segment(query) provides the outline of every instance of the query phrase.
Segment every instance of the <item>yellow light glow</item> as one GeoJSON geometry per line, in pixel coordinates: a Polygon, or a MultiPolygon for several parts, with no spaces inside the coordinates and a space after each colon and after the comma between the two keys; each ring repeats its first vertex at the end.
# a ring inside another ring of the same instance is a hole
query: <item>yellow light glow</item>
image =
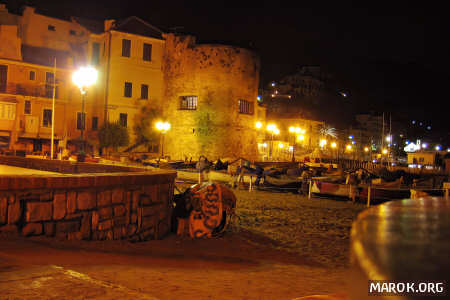
{"type": "Polygon", "coordinates": [[[336,142],[333,142],[331,145],[332,148],[336,148],[337,146],[336,142]]]}
{"type": "Polygon", "coordinates": [[[92,85],[97,81],[98,73],[96,69],[92,67],[88,66],[89,67],[82,67],[78,70],[74,72],[72,76],[72,80],[75,85],[82,90],[83,90],[92,85]]]}
{"type": "Polygon", "coordinates": [[[324,139],[320,141],[320,146],[322,147],[326,146],[327,142],[328,141],[324,139]]]}
{"type": "Polygon", "coordinates": [[[295,127],[291,126],[290,128],[289,126],[289,132],[291,132],[291,133],[295,132],[295,127]]]}
{"type": "Polygon", "coordinates": [[[352,150],[352,146],[351,145],[347,145],[346,148],[347,150],[351,151],[352,150]]]}
{"type": "Polygon", "coordinates": [[[283,148],[284,146],[284,144],[282,143],[280,143],[278,144],[279,148],[283,148]]]}
{"type": "Polygon", "coordinates": [[[388,150],[387,149],[383,149],[382,153],[385,154],[389,153],[388,152],[388,150]]]}
{"type": "Polygon", "coordinates": [[[274,124],[268,124],[266,128],[267,130],[272,132],[276,129],[276,125],[274,124]]]}
{"type": "Polygon", "coordinates": [[[280,132],[281,131],[277,128],[275,128],[274,133],[274,134],[278,135],[280,132]]]}
{"type": "Polygon", "coordinates": [[[263,147],[267,147],[267,143],[263,143],[263,145],[262,143],[263,147]]]}
{"type": "Polygon", "coordinates": [[[257,129],[260,129],[262,127],[262,123],[258,121],[258,123],[257,121],[255,125],[257,129]]]}
{"type": "Polygon", "coordinates": [[[368,146],[367,148],[366,146],[364,149],[365,152],[368,152],[369,150],[368,146]]]}
{"type": "Polygon", "coordinates": [[[306,138],[302,135],[298,135],[297,138],[298,141],[302,141],[306,138]]]}
{"type": "Polygon", "coordinates": [[[296,127],[295,130],[296,133],[298,134],[302,132],[302,129],[298,127],[296,127]]]}
{"type": "Polygon", "coordinates": [[[168,131],[169,129],[170,131],[171,125],[171,124],[167,122],[163,122],[159,121],[160,122],[157,122],[155,126],[157,130],[164,132],[168,131]]]}

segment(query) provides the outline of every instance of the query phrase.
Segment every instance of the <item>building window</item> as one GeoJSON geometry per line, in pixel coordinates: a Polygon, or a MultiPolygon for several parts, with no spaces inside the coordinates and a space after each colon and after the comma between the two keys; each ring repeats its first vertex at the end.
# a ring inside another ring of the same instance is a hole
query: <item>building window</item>
{"type": "Polygon", "coordinates": [[[85,119],[86,113],[77,112],[77,129],[80,130],[84,130],[85,128],[85,119]]]}
{"type": "Polygon", "coordinates": [[[124,91],[124,97],[132,97],[132,83],[128,82],[125,82],[124,91]]]}
{"type": "Polygon", "coordinates": [[[180,109],[183,110],[196,110],[197,108],[197,96],[182,96],[180,99],[180,109]]]}
{"type": "Polygon", "coordinates": [[[92,130],[94,131],[98,130],[98,117],[92,117],[92,130]]]}
{"type": "MultiPolygon", "coordinates": [[[[46,76],[45,91],[45,97],[49,98],[53,98],[53,92],[54,78],[54,74],[51,72],[46,72],[46,76]]],[[[55,98],[58,98],[58,88],[59,87],[55,86],[55,98]]]]}
{"type": "Polygon", "coordinates": [[[141,99],[148,99],[148,85],[144,84],[142,84],[141,87],[141,99]]]}
{"type": "Polygon", "coordinates": [[[51,31],[56,31],[55,26],[51,25],[48,25],[48,30],[51,31]]]}
{"type": "Polygon", "coordinates": [[[52,123],[52,110],[50,109],[44,109],[43,112],[43,127],[51,127],[52,123]]]}
{"type": "Polygon", "coordinates": [[[127,114],[125,113],[120,113],[120,125],[126,128],[127,126],[127,114]]]}
{"type": "Polygon", "coordinates": [[[72,30],[69,30],[69,34],[73,36],[75,36],[76,35],[76,31],[72,30]]]}
{"type": "Polygon", "coordinates": [[[25,100],[24,107],[24,114],[29,114],[27,115],[31,114],[31,101],[27,100],[25,100]]]}
{"type": "Polygon", "coordinates": [[[6,92],[7,84],[7,80],[8,66],[6,65],[0,65],[0,92],[6,92]]]}
{"type": "Polygon", "coordinates": [[[253,102],[245,101],[247,100],[240,99],[238,102],[239,109],[239,113],[244,114],[253,114],[253,102]]]}
{"type": "Polygon", "coordinates": [[[10,103],[0,103],[0,119],[5,120],[15,120],[16,106],[16,104],[10,103]]]}
{"type": "Polygon", "coordinates": [[[30,71],[29,76],[29,80],[33,80],[33,82],[36,78],[36,76],[35,71],[30,71]]]}
{"type": "Polygon", "coordinates": [[[95,42],[92,45],[92,55],[91,62],[93,65],[97,65],[99,64],[100,50],[100,44],[95,42]]]}
{"type": "Polygon", "coordinates": [[[146,61],[151,61],[152,55],[152,44],[150,44],[144,43],[143,50],[143,60],[146,61]]]}
{"type": "Polygon", "coordinates": [[[122,56],[125,57],[130,57],[131,49],[131,40],[126,39],[122,39],[122,56]]]}

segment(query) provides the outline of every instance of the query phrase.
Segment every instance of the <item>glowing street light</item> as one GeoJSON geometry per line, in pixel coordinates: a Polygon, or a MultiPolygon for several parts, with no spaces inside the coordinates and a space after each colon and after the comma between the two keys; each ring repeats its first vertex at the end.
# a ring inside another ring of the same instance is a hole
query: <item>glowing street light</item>
{"type": "Polygon", "coordinates": [[[273,147],[273,138],[274,134],[277,135],[280,133],[279,129],[277,128],[275,124],[268,124],[265,129],[271,133],[271,145],[270,149],[269,156],[272,157],[273,147]]]}
{"type": "Polygon", "coordinates": [[[262,123],[259,121],[257,121],[255,125],[256,128],[258,129],[262,128],[262,123]]]}
{"type": "Polygon", "coordinates": [[[352,150],[352,145],[347,145],[346,148],[349,152],[350,151],[352,150]]]}
{"type": "Polygon", "coordinates": [[[320,139],[320,147],[322,148],[326,146],[327,144],[327,140],[326,139],[322,139],[321,141],[320,139]]]}
{"type": "Polygon", "coordinates": [[[331,146],[333,149],[337,147],[337,143],[335,142],[334,141],[331,145],[331,146]]]}
{"type": "Polygon", "coordinates": [[[365,152],[369,152],[369,147],[365,147],[364,150],[365,152]]]}
{"type": "Polygon", "coordinates": [[[435,147],[436,151],[440,151],[441,150],[441,146],[439,145],[438,145],[435,147]]]}
{"type": "Polygon", "coordinates": [[[293,143],[291,147],[292,147],[292,160],[294,163],[295,159],[295,145],[296,141],[295,136],[294,134],[298,134],[302,132],[302,129],[298,127],[294,126],[290,126],[292,127],[289,127],[289,132],[293,134],[293,143]]]}
{"type": "Polygon", "coordinates": [[[284,146],[284,144],[280,142],[279,145],[278,143],[279,148],[283,148],[284,146]]]}
{"type": "Polygon", "coordinates": [[[84,132],[86,120],[85,114],[84,109],[85,111],[85,101],[88,87],[96,83],[98,77],[98,73],[96,69],[92,67],[88,66],[86,67],[82,67],[78,70],[73,73],[72,78],[73,83],[79,88],[82,96],[82,100],[81,119],[82,120],[81,129],[82,151],[84,152],[85,143],[84,140],[84,132]]]}
{"type": "Polygon", "coordinates": [[[297,138],[298,141],[303,141],[305,139],[304,135],[298,135],[297,138]]]}
{"type": "Polygon", "coordinates": [[[385,138],[387,142],[391,142],[392,140],[392,136],[391,135],[387,135],[389,136],[385,136],[387,137],[385,138]]]}
{"type": "Polygon", "coordinates": [[[164,151],[163,153],[164,147],[164,136],[166,132],[170,130],[171,126],[172,125],[168,122],[162,122],[160,121],[155,124],[156,129],[161,132],[161,140],[162,138],[161,145],[161,157],[164,157],[164,151]]]}
{"type": "Polygon", "coordinates": [[[387,154],[388,152],[388,150],[387,149],[383,149],[382,152],[383,154],[387,154]]]}

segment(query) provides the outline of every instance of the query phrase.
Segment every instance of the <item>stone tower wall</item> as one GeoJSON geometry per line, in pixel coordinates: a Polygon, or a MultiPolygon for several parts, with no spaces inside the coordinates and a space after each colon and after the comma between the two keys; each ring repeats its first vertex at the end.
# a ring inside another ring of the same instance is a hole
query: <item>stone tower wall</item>
{"type": "Polygon", "coordinates": [[[175,159],[193,158],[195,161],[201,154],[212,160],[225,157],[244,157],[254,161],[257,157],[256,129],[255,131],[256,114],[240,114],[238,110],[238,100],[243,99],[253,103],[256,112],[260,63],[257,55],[250,51],[237,47],[218,45],[196,45],[194,37],[190,36],[178,36],[171,34],[166,34],[166,47],[163,68],[165,87],[163,100],[165,104],[164,115],[172,126],[164,140],[164,153],[175,159]],[[180,96],[198,96],[197,110],[180,110],[180,96]]]}

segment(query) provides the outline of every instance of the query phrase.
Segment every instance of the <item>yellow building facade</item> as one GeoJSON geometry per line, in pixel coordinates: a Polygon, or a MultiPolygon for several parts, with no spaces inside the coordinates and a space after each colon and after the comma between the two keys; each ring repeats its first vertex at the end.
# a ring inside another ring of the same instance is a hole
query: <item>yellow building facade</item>
{"type": "Polygon", "coordinates": [[[77,107],[80,103],[80,93],[73,85],[71,79],[74,63],[81,60],[83,51],[73,51],[70,44],[88,40],[88,31],[73,23],[43,16],[35,13],[33,8],[25,7],[22,17],[9,13],[4,5],[0,5],[0,125],[1,147],[11,150],[20,150],[29,153],[50,152],[50,143],[52,123],[54,121],[55,141],[61,145],[69,139],[77,136],[77,132],[70,129],[76,128],[76,116],[69,107],[77,107]],[[53,120],[52,100],[55,91],[55,115],[53,120]]]}
{"type": "Polygon", "coordinates": [[[106,119],[111,122],[119,122],[128,129],[131,139],[131,143],[135,142],[134,128],[136,116],[141,106],[150,104],[156,107],[162,103],[163,82],[162,63],[165,42],[161,35],[161,31],[142,20],[135,17],[131,17],[121,22],[117,22],[113,20],[107,20],[104,24],[104,32],[99,34],[92,33],[89,42],[89,62],[98,69],[100,76],[95,88],[97,93],[95,103],[91,103],[93,114],[99,117],[101,123],[106,119]],[[142,36],[131,32],[138,32],[138,28],[145,29],[142,36]]]}

